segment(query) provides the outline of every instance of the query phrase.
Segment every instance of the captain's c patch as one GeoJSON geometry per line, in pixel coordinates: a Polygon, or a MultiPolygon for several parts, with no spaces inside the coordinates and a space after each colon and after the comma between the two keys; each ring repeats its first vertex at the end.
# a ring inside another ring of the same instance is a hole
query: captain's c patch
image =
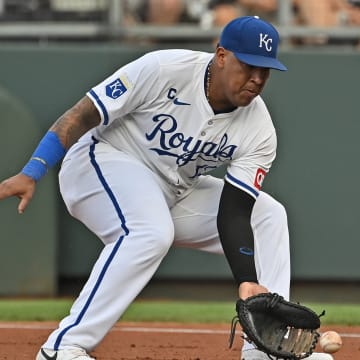
{"type": "Polygon", "coordinates": [[[266,171],[260,168],[258,168],[255,178],[254,185],[259,191],[261,189],[264,179],[266,175],[266,171]]]}

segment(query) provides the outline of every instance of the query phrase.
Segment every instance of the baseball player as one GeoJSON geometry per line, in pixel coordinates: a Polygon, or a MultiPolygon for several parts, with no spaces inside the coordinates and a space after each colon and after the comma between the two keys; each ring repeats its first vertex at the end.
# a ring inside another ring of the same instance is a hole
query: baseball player
{"type": "MultiPolygon", "coordinates": [[[[92,360],[90,353],[102,340],[149,281],[172,245],[193,248],[217,254],[225,254],[237,284],[240,299],[272,290],[289,299],[290,265],[288,230],[286,213],[282,205],[260,189],[275,157],[277,139],[271,117],[260,95],[269,77],[270,69],[287,70],[277,58],[279,35],[272,25],[256,17],[241,17],[230,22],[223,30],[215,53],[186,50],[162,50],[149,53],[124,66],[92,89],[54,123],[42,139],[29,161],[20,173],[2,182],[0,186],[0,199],[12,196],[20,197],[18,212],[23,213],[33,195],[36,184],[50,168],[63,159],[59,175],[60,190],[69,213],[83,223],[102,240],[104,247],[83,289],[74,303],[69,314],[50,335],[39,351],[36,360],[92,360]],[[228,167],[224,179],[216,178],[206,173],[220,166],[228,167]]],[[[246,343],[242,351],[242,360],[267,359],[265,354],[246,343]]],[[[331,355],[313,354],[311,360],[331,359],[331,355]]]]}

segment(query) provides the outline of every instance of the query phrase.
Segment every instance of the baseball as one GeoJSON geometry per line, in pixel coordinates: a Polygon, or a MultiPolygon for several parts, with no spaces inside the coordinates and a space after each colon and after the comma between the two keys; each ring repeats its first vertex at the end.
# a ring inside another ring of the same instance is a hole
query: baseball
{"type": "Polygon", "coordinates": [[[319,340],[322,350],[326,353],[334,353],[338,351],[341,347],[342,345],[342,341],[341,337],[337,332],[333,331],[327,331],[323,333],[322,333],[319,340]]]}

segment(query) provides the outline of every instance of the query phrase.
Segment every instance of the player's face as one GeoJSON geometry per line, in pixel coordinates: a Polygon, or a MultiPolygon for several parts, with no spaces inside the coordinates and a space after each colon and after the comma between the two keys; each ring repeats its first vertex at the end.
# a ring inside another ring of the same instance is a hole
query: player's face
{"type": "Polygon", "coordinates": [[[223,90],[223,101],[228,102],[229,106],[233,106],[236,107],[249,105],[252,100],[261,93],[270,75],[270,69],[266,68],[256,67],[243,63],[236,58],[233,53],[225,50],[224,55],[221,81],[222,83],[221,87],[223,90]]]}

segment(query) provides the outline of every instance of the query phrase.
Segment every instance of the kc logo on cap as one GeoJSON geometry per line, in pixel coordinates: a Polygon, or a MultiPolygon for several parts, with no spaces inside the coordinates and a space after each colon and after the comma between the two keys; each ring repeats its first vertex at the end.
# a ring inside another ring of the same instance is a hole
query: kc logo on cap
{"type": "Polygon", "coordinates": [[[277,59],[277,50],[279,42],[279,35],[274,26],[256,16],[245,16],[234,19],[225,26],[221,34],[219,44],[222,47],[232,52],[240,61],[255,67],[259,67],[270,68],[284,71],[288,69],[277,59]]]}
{"type": "Polygon", "coordinates": [[[268,52],[272,51],[272,45],[271,45],[273,40],[272,39],[271,37],[270,39],[268,34],[263,34],[261,33],[259,34],[260,38],[259,46],[260,48],[264,45],[265,48],[268,52]]]}

